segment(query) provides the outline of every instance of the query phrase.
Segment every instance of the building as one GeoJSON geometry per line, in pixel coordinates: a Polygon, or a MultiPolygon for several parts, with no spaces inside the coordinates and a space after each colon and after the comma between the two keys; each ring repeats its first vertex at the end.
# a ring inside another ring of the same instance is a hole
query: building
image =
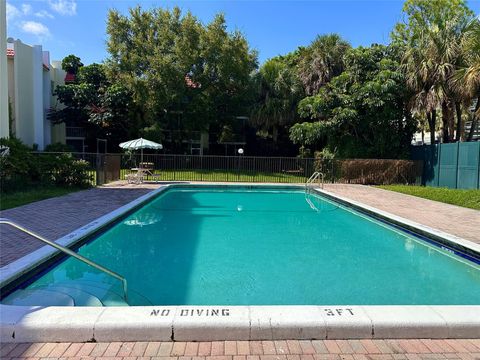
{"type": "Polygon", "coordinates": [[[8,100],[8,85],[6,80],[7,78],[7,60],[6,53],[7,49],[6,36],[6,0],[0,0],[0,69],[0,137],[8,137],[9,133],[9,123],[8,100]]]}
{"type": "Polygon", "coordinates": [[[9,132],[29,146],[37,146],[39,150],[43,150],[45,146],[53,142],[65,142],[65,128],[61,126],[52,127],[51,123],[47,118],[47,114],[55,100],[53,92],[56,85],[63,84],[65,73],[62,69],[59,62],[50,63],[49,51],[43,51],[41,44],[32,46],[23,43],[19,40],[7,39],[7,76],[9,109],[10,111],[9,132]]]}

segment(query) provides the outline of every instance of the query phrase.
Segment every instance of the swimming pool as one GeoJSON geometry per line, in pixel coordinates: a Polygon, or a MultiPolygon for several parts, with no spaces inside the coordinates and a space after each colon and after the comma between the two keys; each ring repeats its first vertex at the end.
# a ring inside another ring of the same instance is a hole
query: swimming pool
{"type": "MultiPolygon", "coordinates": [[[[480,303],[480,266],[417,237],[325,198],[317,194],[307,194],[301,189],[288,189],[257,187],[202,187],[185,186],[171,188],[87,242],[78,249],[79,253],[125,276],[129,284],[129,305],[376,305],[476,305],[480,303]]],[[[3,305],[43,305],[118,306],[127,305],[121,297],[121,285],[114,279],[68,257],[2,300],[3,305]]]]}

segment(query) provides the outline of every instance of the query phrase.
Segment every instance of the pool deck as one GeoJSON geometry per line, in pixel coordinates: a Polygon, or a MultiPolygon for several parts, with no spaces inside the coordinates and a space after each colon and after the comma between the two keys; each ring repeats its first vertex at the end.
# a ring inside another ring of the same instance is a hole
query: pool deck
{"type": "Polygon", "coordinates": [[[22,359],[37,360],[58,360],[62,359],[89,360],[425,360],[443,359],[474,360],[480,359],[480,340],[476,339],[436,340],[422,339],[420,340],[320,340],[252,341],[181,342],[123,342],[101,343],[5,343],[0,346],[0,358],[4,360],[18,360],[22,359]]]}

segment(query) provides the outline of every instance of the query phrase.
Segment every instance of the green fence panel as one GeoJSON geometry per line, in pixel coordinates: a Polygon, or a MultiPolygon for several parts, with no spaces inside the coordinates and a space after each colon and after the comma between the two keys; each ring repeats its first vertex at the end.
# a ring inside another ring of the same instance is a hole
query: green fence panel
{"type": "Polygon", "coordinates": [[[439,169],[439,175],[438,186],[440,187],[457,188],[457,182],[458,160],[458,147],[457,143],[450,143],[446,144],[440,144],[439,169]]]}
{"type": "Polygon", "coordinates": [[[470,189],[474,189],[479,188],[480,154],[480,142],[466,142],[462,143],[459,143],[458,160],[458,173],[457,188],[470,189]]]}
{"type": "Polygon", "coordinates": [[[411,148],[411,160],[424,160],[424,165],[422,179],[422,184],[427,186],[442,187],[465,189],[480,189],[480,142],[463,142],[459,143],[454,143],[418,146],[411,148]]]}
{"type": "Polygon", "coordinates": [[[441,150],[439,145],[430,146],[431,145],[426,146],[422,146],[423,150],[424,169],[423,174],[423,179],[422,184],[429,186],[439,186],[439,170],[440,172],[439,163],[439,158],[441,150]]]}

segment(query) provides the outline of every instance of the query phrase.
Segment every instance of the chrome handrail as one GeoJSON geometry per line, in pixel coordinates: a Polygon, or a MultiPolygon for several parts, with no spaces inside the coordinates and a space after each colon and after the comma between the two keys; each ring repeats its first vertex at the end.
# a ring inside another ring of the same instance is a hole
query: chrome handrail
{"type": "Polygon", "coordinates": [[[305,188],[306,192],[308,190],[308,186],[316,180],[318,180],[321,187],[323,189],[324,178],[324,174],[320,172],[317,171],[313,173],[306,182],[305,184],[305,188]]]}
{"type": "Polygon", "coordinates": [[[39,240],[61,251],[62,252],[79,260],[121,281],[122,283],[124,295],[124,299],[128,304],[127,287],[127,280],[122,276],[117,273],[102,266],[76,253],[68,248],[46,239],[39,235],[23,227],[8,219],[4,218],[0,218],[0,224],[4,224],[9,225],[39,240]]]}

